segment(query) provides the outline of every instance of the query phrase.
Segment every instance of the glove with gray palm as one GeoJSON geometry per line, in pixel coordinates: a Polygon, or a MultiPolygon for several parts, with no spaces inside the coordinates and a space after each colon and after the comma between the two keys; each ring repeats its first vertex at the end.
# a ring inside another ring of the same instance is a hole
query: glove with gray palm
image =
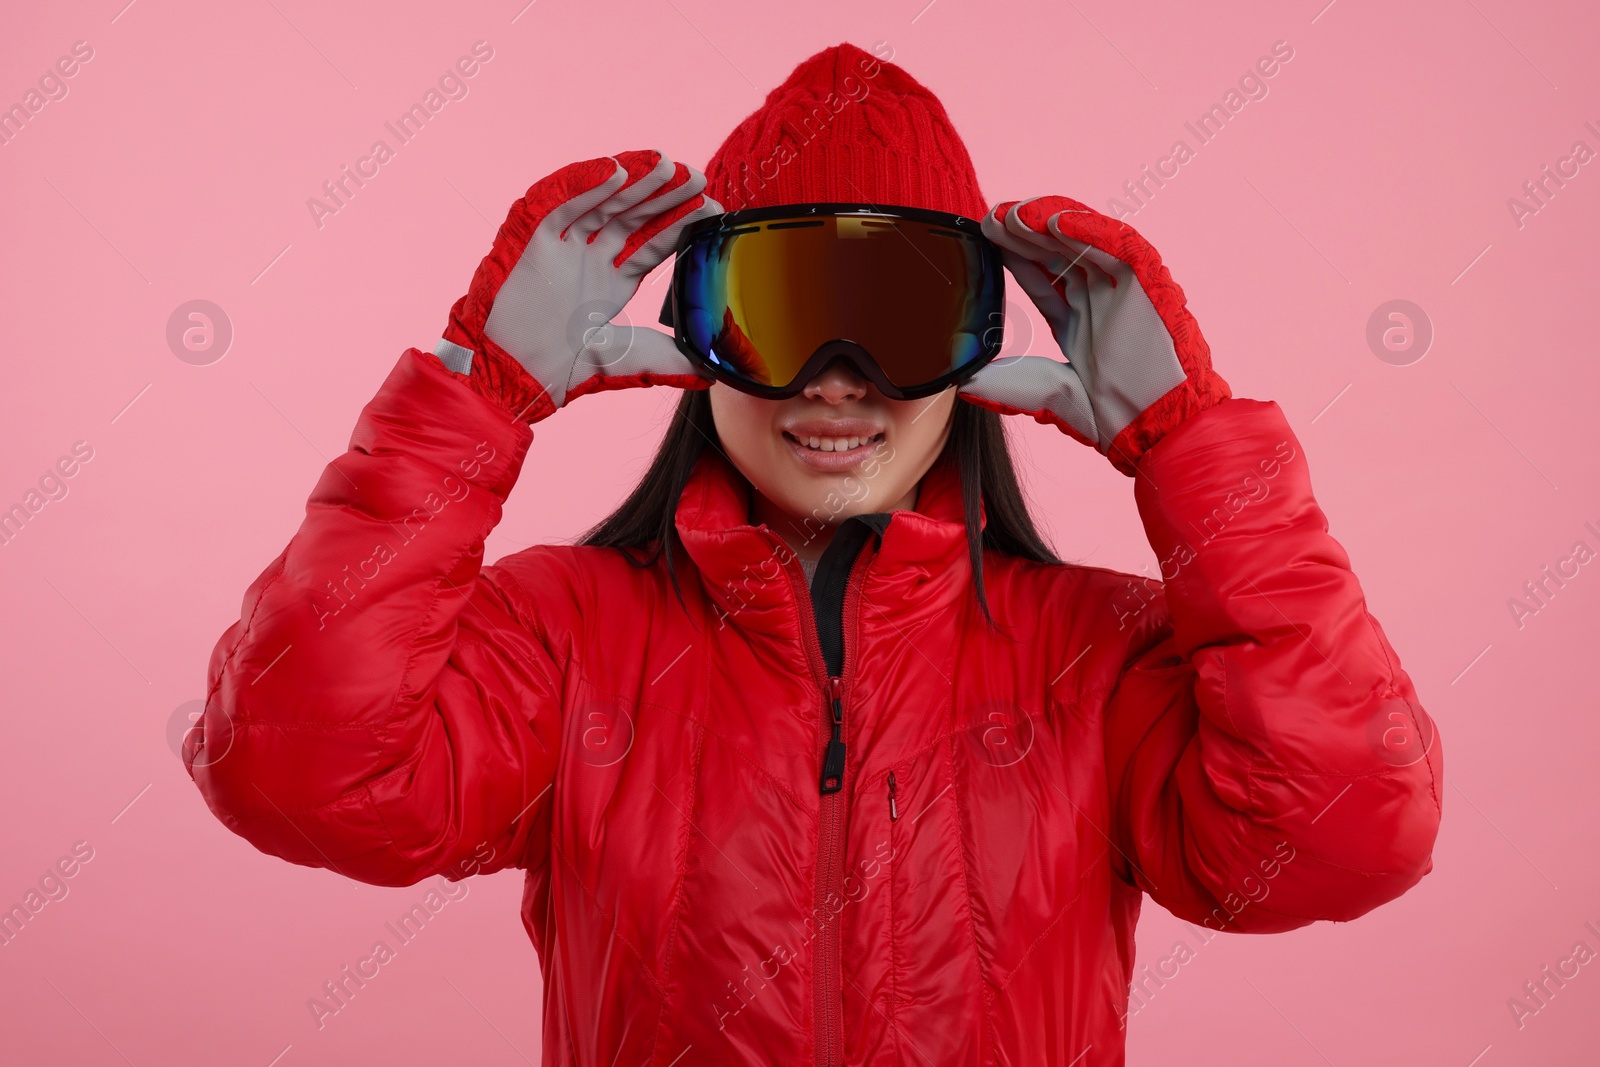
{"type": "Polygon", "coordinates": [[[1186,298],[1152,246],[1130,226],[1065,196],[999,203],[982,219],[982,232],[1001,248],[1003,262],[1042,313],[1066,362],[1044,355],[997,359],[960,386],[960,396],[979,406],[1005,414],[1028,414],[1099,450],[1123,473],[1134,476],[1140,457],[1182,421],[1232,396],[1227,382],[1212,368],[1210,350],[1186,304],[1186,298]]]}
{"type": "Polygon", "coordinates": [[[672,253],[683,228],[724,208],[702,193],[707,181],[701,172],[650,149],[572,163],[534,184],[512,207],[487,256],[481,261],[468,292],[455,305],[433,355],[472,387],[530,425],[545,418],[578,396],[600,390],[658,385],[705,389],[711,383],[679,352],[671,335],[614,321],[646,275],[672,253]]]}

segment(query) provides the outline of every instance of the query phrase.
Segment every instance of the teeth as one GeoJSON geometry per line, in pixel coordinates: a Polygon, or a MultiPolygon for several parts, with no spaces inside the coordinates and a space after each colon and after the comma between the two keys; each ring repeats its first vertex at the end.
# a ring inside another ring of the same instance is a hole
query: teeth
{"type": "Polygon", "coordinates": [[[826,437],[808,436],[803,442],[811,449],[823,451],[835,451],[840,452],[854,449],[871,440],[871,437],[856,436],[844,437],[826,437]]]}

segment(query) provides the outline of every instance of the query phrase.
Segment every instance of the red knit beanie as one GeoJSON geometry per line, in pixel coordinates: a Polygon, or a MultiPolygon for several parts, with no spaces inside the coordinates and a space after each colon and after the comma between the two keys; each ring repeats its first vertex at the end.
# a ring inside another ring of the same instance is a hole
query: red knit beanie
{"type": "Polygon", "coordinates": [[[708,194],[728,210],[805,202],[852,202],[942,210],[981,220],[988,210],[969,156],[938,98],[900,67],[846,42],[809,56],[732,131],[705,167],[708,194]]]}

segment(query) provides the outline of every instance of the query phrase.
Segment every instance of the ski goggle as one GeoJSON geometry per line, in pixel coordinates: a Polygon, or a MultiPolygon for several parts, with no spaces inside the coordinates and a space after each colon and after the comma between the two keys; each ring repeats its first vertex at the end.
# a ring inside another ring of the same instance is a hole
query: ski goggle
{"type": "Polygon", "coordinates": [[[671,284],[659,321],[673,328],[677,347],[703,372],[749,394],[776,400],[796,395],[827,365],[844,356],[887,397],[903,400],[929,396],[973,374],[998,354],[1003,340],[1004,281],[1000,250],[982,234],[978,220],[929,209],[832,202],[750,208],[713,216],[686,228],[678,243],[671,284]]]}

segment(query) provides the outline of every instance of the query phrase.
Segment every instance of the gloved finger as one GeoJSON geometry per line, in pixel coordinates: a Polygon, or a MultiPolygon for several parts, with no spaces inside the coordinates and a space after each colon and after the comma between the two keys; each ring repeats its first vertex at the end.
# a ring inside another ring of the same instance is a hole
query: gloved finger
{"type": "Polygon", "coordinates": [[[608,377],[628,376],[640,374],[697,374],[695,366],[678,348],[672,336],[652,327],[632,326],[623,329],[623,335],[615,352],[603,362],[602,369],[608,377]]]}
{"type": "Polygon", "coordinates": [[[1100,437],[1085,383],[1070,364],[1046,357],[1020,356],[997,360],[986,365],[959,386],[958,394],[978,398],[1019,413],[1049,417],[1069,428],[1087,443],[1100,448],[1100,437]]]}
{"type": "Polygon", "coordinates": [[[619,153],[612,157],[626,172],[627,177],[623,185],[609,197],[575,220],[563,234],[565,240],[579,239],[587,241],[613,218],[651,196],[675,175],[676,165],[659,150],[639,150],[619,153]]]}
{"type": "Polygon", "coordinates": [[[1047,230],[1048,203],[1064,199],[1057,197],[1043,197],[1017,203],[1006,215],[1004,221],[1007,232],[1017,240],[1032,247],[1031,257],[1042,264],[1054,280],[1061,281],[1082,259],[1077,249],[1066,248],[1056,235],[1047,230]]]}
{"type": "Polygon", "coordinates": [[[1037,261],[1046,259],[1059,254],[1059,249],[1053,247],[1048,237],[1029,230],[1025,225],[1016,221],[1017,210],[1023,201],[1012,201],[996,205],[980,223],[981,230],[988,239],[999,247],[1037,261]]]}
{"type": "Polygon", "coordinates": [[[1153,246],[1130,225],[1079,205],[1079,210],[1060,212],[1049,220],[1049,228],[1059,239],[1089,245],[1094,250],[1088,253],[1101,268],[1118,277],[1135,277],[1146,290],[1171,284],[1170,276],[1153,246]]]}
{"type": "Polygon", "coordinates": [[[627,179],[627,171],[611,157],[601,157],[565,167],[534,184],[513,209],[512,218],[531,218],[537,221],[537,230],[551,234],[561,234],[575,221],[615,193],[627,179]]]}
{"type": "Polygon", "coordinates": [[[624,274],[641,277],[651,271],[676,250],[682,231],[705,218],[724,213],[724,207],[718,201],[702,195],[653,220],[630,237],[628,247],[624,248],[621,270],[624,274]],[[628,250],[641,241],[645,242],[634,251],[628,250]]]}
{"type": "Polygon", "coordinates": [[[675,163],[674,175],[653,194],[633,207],[616,215],[595,240],[607,240],[615,234],[618,245],[625,243],[628,236],[657,217],[668,213],[703,191],[706,181],[703,173],[683,163],[675,163]]]}
{"type": "MultiPolygon", "coordinates": [[[[1007,266],[1041,312],[1061,353],[1072,367],[1076,377],[1086,391],[1094,391],[1099,372],[1095,364],[1093,323],[1098,320],[1093,317],[1092,294],[1081,267],[1068,271],[1073,283],[1065,286],[1056,285],[1039,263],[1013,256],[1016,262],[1008,262],[1007,266]]],[[[1098,445],[1092,438],[1090,443],[1098,445]]]]}
{"type": "MultiPolygon", "coordinates": [[[[647,273],[673,250],[683,229],[705,217],[723,212],[721,205],[703,195],[706,179],[701,171],[683,164],[677,164],[683,179],[681,183],[642,205],[632,214],[643,223],[631,229],[614,261],[623,270],[637,276],[647,273]]],[[[619,218],[616,225],[624,225],[627,220],[619,218]]]]}
{"type": "Polygon", "coordinates": [[[1076,262],[1092,264],[1102,272],[1120,283],[1122,279],[1135,277],[1133,268],[1121,259],[1087,241],[1072,237],[1061,228],[1064,212],[1050,217],[1047,224],[1051,233],[1076,262]]]}
{"type": "Polygon", "coordinates": [[[653,328],[612,325],[604,336],[597,332],[580,356],[562,392],[564,402],[589,392],[640,386],[666,385],[689,389],[707,388],[712,383],[678,349],[672,337],[653,328]]]}
{"type": "Polygon", "coordinates": [[[1083,221],[1088,215],[1104,221],[1106,217],[1067,197],[1052,195],[1019,202],[1004,220],[1008,229],[1022,239],[1035,242],[1041,252],[1033,258],[1040,259],[1055,278],[1063,275],[1071,268],[1083,263],[1089,263],[1103,270],[1115,272],[1121,270],[1122,265],[1096,248],[1092,240],[1080,240],[1071,220],[1065,234],[1055,226],[1063,219],[1083,221]]]}
{"type": "Polygon", "coordinates": [[[1051,279],[1040,264],[1007,248],[1002,250],[1002,262],[1035,305],[1051,330],[1063,352],[1070,357],[1066,342],[1073,327],[1075,316],[1068,299],[1057,287],[1051,284],[1051,279]]]}
{"type": "Polygon", "coordinates": [[[1043,214],[1053,202],[1076,203],[1061,197],[1046,197],[1015,203],[1006,211],[1000,233],[1003,246],[1016,250],[1041,266],[1047,274],[1049,284],[1065,295],[1070,295],[1074,288],[1086,285],[1093,266],[1092,260],[1086,263],[1086,255],[1091,249],[1079,242],[1064,242],[1054,233],[1048,231],[1047,221],[1054,216],[1043,214]]]}

